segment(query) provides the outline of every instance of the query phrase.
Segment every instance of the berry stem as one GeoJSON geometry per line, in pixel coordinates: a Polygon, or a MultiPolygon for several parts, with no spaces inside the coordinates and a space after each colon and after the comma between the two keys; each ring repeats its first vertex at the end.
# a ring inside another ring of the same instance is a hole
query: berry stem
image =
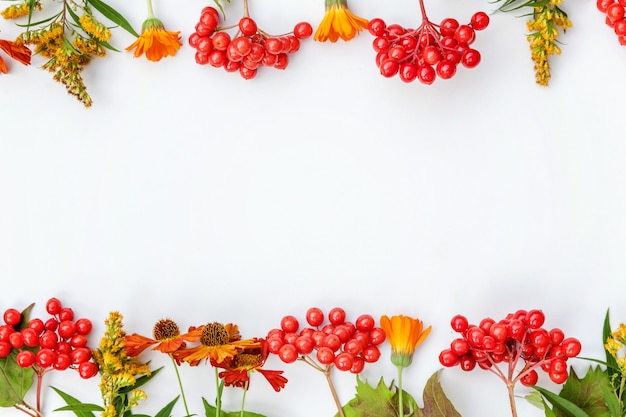
{"type": "Polygon", "coordinates": [[[181,379],[177,364],[171,352],[169,355],[172,361],[175,371],[178,382],[180,389],[183,402],[185,408],[186,416],[186,417],[190,417],[190,413],[189,412],[187,403],[181,379]]]}
{"type": "Polygon", "coordinates": [[[25,402],[20,403],[22,404],[15,404],[14,407],[19,410],[32,417],[43,417],[43,414],[39,411],[35,409],[27,403],[25,402]]]}
{"type": "Polygon", "coordinates": [[[507,388],[509,399],[512,415],[512,417],[517,417],[516,403],[515,402],[514,391],[515,383],[511,381],[507,383],[507,388]]]}
{"type": "Polygon", "coordinates": [[[426,10],[425,8],[424,1],[423,0],[419,0],[420,8],[422,16],[424,22],[428,22],[429,21],[426,14],[426,10]]]}
{"type": "Polygon", "coordinates": [[[345,417],[344,413],[334,385],[332,381],[331,374],[331,372],[332,366],[328,366],[324,371],[324,374],[328,383],[334,401],[337,407],[338,411],[339,417],[345,417]]]}
{"type": "Polygon", "coordinates": [[[249,13],[248,0],[244,0],[243,2],[244,8],[244,17],[249,17],[250,14],[249,13]]]}
{"type": "Polygon", "coordinates": [[[37,378],[36,398],[37,412],[38,414],[42,414],[41,411],[41,397],[42,387],[43,371],[39,370],[37,372],[36,370],[37,378]]]}

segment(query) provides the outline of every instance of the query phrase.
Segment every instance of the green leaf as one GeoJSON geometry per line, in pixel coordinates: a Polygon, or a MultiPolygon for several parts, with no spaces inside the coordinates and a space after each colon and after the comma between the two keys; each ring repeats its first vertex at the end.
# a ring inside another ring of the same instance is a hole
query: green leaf
{"type": "Polygon", "coordinates": [[[610,412],[610,416],[617,416],[621,415],[621,411],[620,402],[614,390],[606,387],[602,386],[602,390],[606,404],[610,412]]]}
{"type": "Polygon", "coordinates": [[[598,367],[594,368],[590,367],[583,379],[578,377],[573,368],[570,370],[570,374],[559,395],[561,397],[570,401],[582,409],[591,417],[611,417],[611,414],[606,404],[605,397],[602,387],[610,389],[612,386],[609,380],[608,374],[598,367]]]}
{"type": "Polygon", "coordinates": [[[56,409],[53,411],[87,411],[91,412],[96,411],[100,412],[104,410],[100,405],[87,403],[77,403],[79,404],[67,405],[56,409]]]}
{"type": "Polygon", "coordinates": [[[34,382],[34,372],[32,368],[23,368],[18,365],[16,361],[17,351],[13,350],[8,356],[0,359],[0,407],[11,407],[17,404],[23,403],[26,394],[34,382]]]}
{"type": "MultiPolygon", "coordinates": [[[[216,413],[217,409],[213,406],[203,397],[202,399],[206,417],[216,417],[216,413]]],[[[227,412],[223,410],[220,410],[219,417],[240,417],[242,414],[240,411],[227,412]]],[[[247,411],[243,411],[243,417],[265,417],[264,415],[247,411]]]]}
{"type": "Polygon", "coordinates": [[[15,326],[14,327],[16,331],[19,331],[27,327],[28,323],[30,320],[30,314],[35,305],[35,303],[31,303],[29,306],[24,309],[21,313],[21,319],[19,323],[15,326]]]}
{"type": "Polygon", "coordinates": [[[51,387],[57,394],[61,396],[66,403],[71,409],[67,411],[73,411],[77,417],[95,417],[92,411],[104,411],[101,407],[99,409],[89,410],[84,410],[80,409],[83,404],[77,399],[55,387],[51,387]],[[79,408],[77,409],[73,409],[74,407],[79,408]]]}
{"type": "Polygon", "coordinates": [[[179,398],[179,396],[177,396],[177,397],[160,410],[155,416],[156,417],[171,417],[171,413],[175,405],[179,398]]]}
{"type": "Polygon", "coordinates": [[[555,408],[563,412],[565,416],[570,417],[590,417],[589,415],[575,404],[568,400],[546,389],[536,386],[532,387],[540,392],[555,408]]]}
{"type": "Polygon", "coordinates": [[[452,403],[445,394],[445,393],[439,381],[439,375],[440,371],[436,371],[428,380],[423,394],[424,404],[423,413],[424,417],[461,417],[461,414],[457,411],[452,403]]]}
{"type": "Polygon", "coordinates": [[[106,18],[115,23],[133,35],[139,38],[139,35],[133,28],[127,20],[118,12],[113,8],[101,0],[88,0],[87,2],[93,6],[97,10],[105,16],[106,18]]]}

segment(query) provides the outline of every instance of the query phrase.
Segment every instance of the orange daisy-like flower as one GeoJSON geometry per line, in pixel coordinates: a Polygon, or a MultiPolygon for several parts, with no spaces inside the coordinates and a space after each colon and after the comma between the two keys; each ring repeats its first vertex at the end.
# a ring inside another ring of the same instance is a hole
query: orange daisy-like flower
{"type": "Polygon", "coordinates": [[[329,40],[335,42],[341,37],[345,42],[352,39],[364,29],[368,27],[368,20],[355,15],[348,9],[347,0],[325,0],[325,7],[326,13],[314,36],[314,40],[322,42],[329,40]]]}
{"type": "Polygon", "coordinates": [[[241,340],[237,325],[229,324],[224,325],[220,323],[214,322],[202,326],[196,329],[189,329],[194,332],[199,331],[200,335],[199,339],[200,345],[191,348],[181,349],[175,352],[174,356],[177,360],[181,360],[188,363],[192,366],[198,365],[202,360],[209,361],[214,365],[221,364],[227,359],[231,359],[241,350],[260,347],[260,343],[253,339],[241,340]]]}
{"type": "MultiPolygon", "coordinates": [[[[24,45],[14,42],[2,39],[0,39],[0,49],[6,53],[12,58],[25,65],[29,65],[31,61],[31,56],[32,54],[30,49],[24,45]]],[[[8,69],[4,60],[0,56],[0,72],[4,73],[8,73],[8,69]]]]}
{"type": "Polygon", "coordinates": [[[131,357],[136,357],[149,347],[155,345],[152,350],[157,350],[163,353],[169,354],[174,352],[185,346],[187,341],[197,341],[202,335],[201,331],[197,330],[181,334],[178,326],[175,322],[168,318],[159,321],[154,325],[153,332],[153,338],[151,338],[134,333],[125,337],[125,344],[126,354],[131,357]]]}
{"type": "Polygon", "coordinates": [[[391,345],[392,351],[391,361],[395,366],[404,368],[411,364],[413,354],[417,346],[424,341],[431,331],[432,325],[423,330],[423,321],[402,315],[393,316],[390,318],[383,314],[380,320],[381,327],[384,330],[391,345]]]}
{"type": "Polygon", "coordinates": [[[231,358],[226,360],[223,363],[215,365],[225,370],[219,373],[219,377],[223,379],[226,386],[233,386],[243,388],[247,390],[249,388],[250,374],[255,371],[261,373],[277,393],[285,386],[288,381],[283,375],[283,370],[268,370],[262,369],[268,356],[267,345],[265,339],[253,339],[261,345],[254,348],[248,348],[241,351],[231,358]]]}
{"type": "Polygon", "coordinates": [[[135,49],[134,56],[139,57],[145,53],[148,60],[156,62],[167,56],[174,56],[182,45],[181,40],[180,32],[174,32],[166,31],[162,22],[158,18],[151,17],[146,20],[142,27],[142,32],[135,42],[126,48],[127,52],[135,49]]]}

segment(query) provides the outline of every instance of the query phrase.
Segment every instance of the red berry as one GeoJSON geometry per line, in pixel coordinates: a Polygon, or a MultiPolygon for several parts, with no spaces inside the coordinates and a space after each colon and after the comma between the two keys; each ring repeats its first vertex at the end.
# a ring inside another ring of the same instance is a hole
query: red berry
{"type": "Polygon", "coordinates": [[[295,37],[299,39],[305,39],[311,36],[313,32],[313,29],[311,25],[307,22],[298,22],[294,27],[294,28],[293,32],[295,37]]]}
{"type": "Polygon", "coordinates": [[[386,24],[385,23],[382,19],[378,18],[374,18],[369,21],[368,26],[368,30],[372,36],[382,36],[384,33],[386,28],[386,24]]]}
{"type": "Polygon", "coordinates": [[[47,301],[46,306],[46,311],[51,315],[57,315],[60,311],[62,307],[61,301],[56,298],[51,298],[47,301]]]}
{"type": "Polygon", "coordinates": [[[286,333],[293,333],[297,332],[299,327],[299,323],[296,317],[291,315],[288,315],[282,318],[280,323],[282,330],[286,333]]]}
{"type": "Polygon", "coordinates": [[[36,357],[36,361],[38,365],[42,368],[48,368],[53,366],[56,362],[57,358],[57,354],[50,349],[42,349],[37,352],[36,357]]]}
{"type": "Polygon", "coordinates": [[[336,368],[341,371],[348,371],[352,368],[354,361],[353,356],[346,352],[341,352],[343,353],[340,353],[335,357],[334,362],[336,368]]]}
{"type": "Polygon", "coordinates": [[[451,320],[451,326],[453,330],[459,333],[464,333],[467,329],[469,324],[467,318],[461,315],[455,315],[451,320]]]}
{"type": "Polygon", "coordinates": [[[335,356],[334,351],[327,347],[321,347],[317,350],[316,357],[318,362],[323,365],[329,365],[329,364],[333,363],[335,356]]]}
{"type": "Polygon", "coordinates": [[[489,24],[490,20],[489,16],[485,13],[481,11],[480,12],[476,12],[471,18],[470,25],[476,30],[482,30],[486,28],[489,24]]]}
{"type": "Polygon", "coordinates": [[[63,308],[58,312],[58,317],[60,322],[70,320],[70,321],[74,320],[74,313],[72,309],[70,308],[63,308]]]}
{"type": "Polygon", "coordinates": [[[4,317],[4,322],[8,325],[14,326],[18,325],[21,321],[21,313],[17,310],[13,308],[12,308],[5,310],[4,314],[3,319],[4,317]]]}
{"type": "Polygon", "coordinates": [[[92,323],[89,319],[83,318],[81,318],[75,322],[76,333],[80,335],[87,335],[91,332],[93,327],[92,323]]]}
{"type": "Polygon", "coordinates": [[[16,357],[16,361],[19,366],[23,368],[28,368],[32,366],[35,362],[35,355],[32,351],[28,350],[24,350],[20,352],[19,352],[16,357]]]}
{"type": "Polygon", "coordinates": [[[581,344],[579,340],[575,338],[568,338],[563,340],[561,344],[561,348],[563,353],[567,358],[571,358],[577,356],[581,351],[581,344]]]}
{"type": "Polygon", "coordinates": [[[78,370],[80,377],[84,379],[88,379],[94,377],[98,372],[98,367],[95,363],[91,362],[84,362],[79,365],[78,370]]]}
{"type": "Polygon", "coordinates": [[[535,385],[538,381],[538,376],[537,372],[533,369],[533,370],[528,371],[521,377],[520,381],[523,385],[527,386],[531,386],[535,385]]]}
{"type": "Polygon", "coordinates": [[[372,363],[377,361],[380,357],[380,353],[379,349],[375,346],[370,345],[370,346],[365,347],[361,353],[361,356],[365,362],[372,363]]]}
{"type": "Polygon", "coordinates": [[[60,322],[58,327],[57,332],[60,337],[64,339],[68,339],[72,337],[76,332],[76,327],[74,322],[70,320],[65,320],[60,322]]]}
{"type": "Polygon", "coordinates": [[[459,356],[456,354],[450,349],[447,349],[442,351],[439,355],[439,360],[442,365],[446,367],[451,367],[456,365],[459,361],[459,356]]]}
{"type": "Polygon", "coordinates": [[[7,341],[0,341],[0,358],[2,358],[6,357],[11,353],[12,349],[12,348],[11,344],[7,341]]]}
{"type": "Polygon", "coordinates": [[[280,349],[278,353],[279,357],[283,362],[288,363],[292,363],[296,361],[298,357],[298,353],[296,348],[294,345],[290,344],[284,344],[280,349]]]}
{"type": "Polygon", "coordinates": [[[307,336],[300,336],[296,339],[294,344],[297,350],[300,355],[308,355],[314,350],[315,346],[315,341],[311,337],[307,336]]]}
{"type": "Polygon", "coordinates": [[[244,17],[240,19],[239,24],[239,28],[241,32],[244,36],[251,36],[257,33],[257,25],[255,21],[251,18],[249,17],[244,17]]]}

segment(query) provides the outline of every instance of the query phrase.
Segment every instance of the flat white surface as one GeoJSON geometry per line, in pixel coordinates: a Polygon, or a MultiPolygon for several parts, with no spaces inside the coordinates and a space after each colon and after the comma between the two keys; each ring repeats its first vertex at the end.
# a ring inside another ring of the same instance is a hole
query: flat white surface
{"type": "MultiPolygon", "coordinates": [[[[0,308],[22,308],[35,300],[39,316],[48,297],[55,296],[97,324],[92,341],[97,344],[107,312],[118,309],[125,317],[126,331],[149,334],[155,321],[168,315],[184,327],[215,321],[238,323],[244,337],[262,336],[288,313],[301,317],[309,306],[344,307],[352,319],[363,313],[413,315],[434,326],[405,375],[405,388],[420,401],[425,380],[440,367],[436,356],[454,337],[447,324],[455,313],[464,313],[475,323],[487,315],[497,319],[516,309],[543,308],[549,325],[583,341],[582,356],[601,357],[601,323],[609,306],[615,323],[625,319],[626,269],[626,150],[622,122],[626,53],[592,2],[569,1],[563,6],[575,25],[563,38],[562,55],[551,59],[554,77],[549,88],[535,86],[524,18],[495,13],[490,28],[478,34],[475,44],[484,60],[474,71],[460,68],[455,78],[428,86],[380,77],[367,32],[349,43],[320,44],[307,39],[284,72],[263,67],[253,82],[208,66],[197,66],[186,40],[207,2],[178,3],[155,0],[155,11],[169,30],[181,30],[185,44],[177,56],[155,64],[122,52],[95,61],[82,73],[95,104],[87,111],[44,71],[39,56],[28,69],[11,62],[11,74],[0,76],[0,272],[3,284],[0,308]]],[[[247,400],[248,409],[274,417],[330,417],[336,412],[322,376],[302,364],[286,365],[272,361],[290,380],[285,391],[276,395],[264,381],[255,379],[247,400]]],[[[443,386],[463,417],[509,416],[505,386],[491,374],[447,369],[441,373],[443,386]]],[[[322,0],[251,2],[251,14],[267,32],[288,32],[296,21],[309,20],[315,27],[324,14],[322,0]]],[[[363,0],[351,2],[353,12],[368,18],[377,17],[414,27],[420,22],[417,1],[386,2],[363,0]]],[[[177,394],[174,374],[165,356],[148,356],[167,369],[147,388],[150,398],[138,412],[153,413],[177,394]]],[[[200,397],[214,398],[211,368],[181,368],[193,412],[202,413],[200,397]]],[[[489,3],[448,0],[426,4],[433,22],[450,15],[466,23],[474,11],[494,9],[489,3]]],[[[86,401],[98,402],[97,378],[84,383],[72,372],[46,375],[46,381],[86,401]]],[[[363,373],[372,382],[396,377],[385,346],[381,360],[363,373]]],[[[144,3],[110,2],[138,28],[145,17],[144,3]]],[[[353,397],[354,377],[336,374],[339,393],[343,403],[353,397]]],[[[51,390],[45,390],[45,415],[61,404],[51,390]]],[[[238,408],[241,392],[232,389],[225,394],[226,408],[238,408]]],[[[133,40],[121,30],[114,30],[113,44],[121,49],[133,40]]],[[[542,412],[519,400],[520,416],[539,417],[542,412]]],[[[18,29],[3,21],[1,37],[12,38],[18,29]]],[[[240,15],[242,5],[236,1],[226,9],[232,20],[240,15]]],[[[1,416],[14,417],[22,414],[2,408],[1,416]]],[[[589,364],[579,360],[571,363],[583,371],[589,364]]],[[[539,383],[555,389],[544,377],[539,383]]]]}

